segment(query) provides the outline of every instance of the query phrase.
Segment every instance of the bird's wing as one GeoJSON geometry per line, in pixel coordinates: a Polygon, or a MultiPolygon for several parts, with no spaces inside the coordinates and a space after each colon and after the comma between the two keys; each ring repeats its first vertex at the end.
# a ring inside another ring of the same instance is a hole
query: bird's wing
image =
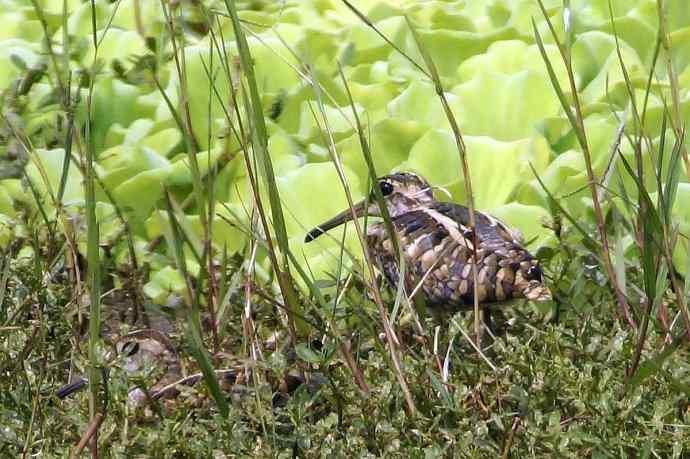
{"type": "Polygon", "coordinates": [[[432,206],[411,211],[394,218],[393,222],[400,236],[402,245],[408,248],[408,252],[419,254],[423,253],[441,244],[444,240],[449,239],[458,244],[472,248],[472,234],[469,227],[441,210],[432,206]]]}
{"type": "MultiPolygon", "coordinates": [[[[473,250],[475,239],[475,235],[471,228],[468,208],[452,203],[438,203],[433,205],[408,212],[393,219],[394,224],[400,235],[402,245],[408,247],[412,257],[428,250],[434,246],[438,245],[447,238],[457,244],[473,250]]],[[[484,247],[493,251],[509,250],[520,246],[518,235],[499,220],[481,212],[475,212],[476,236],[479,247],[484,247]]]]}
{"type": "MultiPolygon", "coordinates": [[[[480,240],[491,239],[496,241],[501,240],[518,245],[522,244],[522,235],[516,230],[510,228],[504,223],[495,217],[479,211],[474,211],[475,223],[477,227],[477,235],[480,240]]],[[[470,216],[469,209],[464,206],[452,203],[442,202],[433,207],[440,213],[455,221],[459,224],[469,228],[470,226],[470,216]]]]}
{"type": "Polygon", "coordinates": [[[476,258],[477,276],[477,295],[480,303],[499,301],[519,297],[526,297],[530,299],[542,299],[542,292],[549,292],[544,286],[537,260],[520,245],[515,234],[507,226],[491,216],[479,212],[475,213],[475,231],[471,229],[468,208],[450,203],[439,203],[402,214],[392,219],[410,271],[422,282],[428,304],[458,309],[474,303],[473,276],[471,268],[476,258]]]}

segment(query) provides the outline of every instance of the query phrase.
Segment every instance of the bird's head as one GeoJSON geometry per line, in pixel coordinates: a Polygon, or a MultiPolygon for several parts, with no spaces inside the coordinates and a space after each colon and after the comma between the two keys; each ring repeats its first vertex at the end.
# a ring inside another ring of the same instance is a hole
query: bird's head
{"type": "MultiPolygon", "coordinates": [[[[381,192],[389,214],[392,218],[435,202],[431,186],[421,177],[415,174],[407,172],[400,172],[378,178],[376,184],[381,192]]],[[[310,231],[305,238],[305,242],[310,242],[325,232],[353,219],[353,211],[348,208],[329,220],[323,223],[310,231]]],[[[372,189],[368,197],[353,206],[354,213],[357,217],[370,216],[378,217],[382,216],[375,194],[372,189]]]]}

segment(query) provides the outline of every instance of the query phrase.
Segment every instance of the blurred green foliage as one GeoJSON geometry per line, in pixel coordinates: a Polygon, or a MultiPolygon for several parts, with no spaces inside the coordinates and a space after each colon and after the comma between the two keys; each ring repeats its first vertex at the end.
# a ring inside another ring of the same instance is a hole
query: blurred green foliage
{"type": "MultiPolygon", "coordinates": [[[[370,139],[378,174],[403,169],[419,172],[458,202],[465,202],[461,171],[448,123],[430,84],[423,75],[340,2],[330,1],[240,3],[269,127],[269,146],[281,190],[292,248],[319,279],[337,269],[336,241],[324,238],[311,247],[301,244],[303,232],[347,205],[326,152],[325,139],[313,115],[314,92],[297,70],[309,64],[324,89],[328,122],[357,198],[368,191],[366,169],[335,61],[340,59],[370,139]]],[[[530,163],[563,205],[578,218],[591,216],[584,164],[574,136],[553,92],[531,30],[531,17],[543,33],[546,26],[536,3],[530,0],[495,0],[488,2],[413,2],[361,1],[357,5],[389,39],[415,60],[422,61],[402,15],[412,18],[439,71],[468,146],[471,175],[479,209],[497,214],[542,246],[552,240],[542,222],[549,203],[529,168],[530,163]]],[[[192,182],[179,129],[153,78],[162,86],[175,107],[180,103],[180,86],[160,3],[143,1],[139,26],[135,18],[133,1],[96,1],[95,17],[101,40],[96,63],[92,133],[102,182],[129,217],[137,239],[147,240],[160,234],[156,209],[161,209],[162,185],[172,189],[182,199],[191,192],[192,182]]],[[[182,3],[185,60],[192,124],[203,174],[213,165],[225,160],[216,180],[216,199],[237,210],[229,220],[246,227],[250,193],[244,165],[236,155],[228,164],[224,153],[238,149],[223,112],[230,104],[230,87],[210,34],[197,31],[208,13],[225,10],[221,2],[210,2],[205,11],[182,3]]],[[[571,1],[571,29],[573,64],[596,172],[601,175],[609,160],[609,148],[628,101],[605,0],[571,1]]],[[[59,181],[65,140],[54,130],[60,109],[45,77],[15,104],[33,147],[29,176],[44,196],[49,186],[36,175],[39,160],[53,189],[59,181]]],[[[40,1],[59,62],[69,64],[73,93],[80,93],[78,75],[88,75],[95,55],[91,35],[91,11],[89,3],[67,2],[68,18],[62,20],[62,0],[40,1]],[[69,56],[60,56],[65,33],[68,38],[69,56]]],[[[24,2],[5,0],[5,22],[24,25],[0,40],[0,87],[10,88],[15,80],[47,58],[35,9],[24,2]]],[[[643,91],[658,21],[655,0],[612,3],[623,58],[631,81],[643,91]]],[[[687,82],[690,78],[690,14],[680,1],[666,1],[684,119],[690,114],[690,101],[687,82]]],[[[659,80],[654,82],[647,123],[654,136],[660,135],[662,103],[668,84],[660,63],[659,80]]],[[[82,202],[79,170],[70,166],[65,205],[76,213],[82,202]]],[[[214,243],[233,252],[244,247],[242,232],[218,231],[214,243]]],[[[12,183],[0,182],[0,212],[13,217],[12,183]]],[[[228,19],[217,15],[226,51],[232,61],[236,48],[228,19]]],[[[555,48],[542,32],[559,79],[566,73],[555,48]]],[[[545,4],[562,35],[559,1],[545,4]]],[[[684,240],[677,251],[678,270],[685,270],[684,240]]],[[[350,252],[359,253],[352,230],[346,239],[350,252]]],[[[689,222],[681,210],[676,214],[684,228],[689,222]]],[[[681,185],[679,204],[685,202],[686,187],[681,185]]],[[[193,220],[198,209],[191,205],[187,216],[193,220]]],[[[628,191],[635,192],[628,177],[628,191]]]]}
{"type": "MultiPolygon", "coordinates": [[[[350,289],[340,303],[328,296],[333,316],[354,329],[359,362],[373,390],[365,400],[341,363],[330,362],[333,352],[300,344],[296,352],[301,364],[326,373],[329,385],[316,395],[306,384],[276,409],[269,384],[236,388],[229,420],[220,420],[212,407],[177,406],[151,428],[152,413],[138,412],[131,427],[116,420],[129,419],[127,375],[114,371],[111,377],[111,412],[100,437],[113,446],[112,456],[139,454],[175,457],[221,456],[220,450],[289,456],[295,451],[330,457],[345,451],[364,456],[439,457],[460,452],[472,457],[496,457],[513,431],[515,456],[684,457],[690,444],[687,353],[665,362],[643,386],[627,389],[623,378],[634,350],[632,334],[615,323],[613,300],[604,277],[577,237],[569,240],[568,221],[553,221],[551,202],[532,172],[532,167],[566,210],[590,231],[595,226],[584,161],[575,135],[558,101],[533,35],[532,18],[545,42],[545,49],[569,98],[566,72],[535,0],[360,0],[355,5],[406,55],[423,62],[403,15],[410,17],[438,68],[451,107],[464,134],[476,206],[515,226],[550,263],[553,286],[567,302],[567,311],[508,308],[509,330],[486,352],[501,371],[491,372],[465,341],[453,350],[449,397],[440,397],[442,385],[413,345],[402,359],[421,417],[413,421],[404,416],[402,397],[382,352],[370,352],[378,344],[362,290],[350,289]]],[[[97,160],[96,216],[100,224],[101,245],[113,273],[128,264],[128,244],[118,210],[126,217],[137,257],[147,271],[143,292],[155,307],[175,302],[187,289],[169,245],[171,227],[164,203],[164,189],[185,208],[176,218],[190,240],[183,253],[193,277],[203,270],[196,253],[204,234],[187,153],[196,145],[200,174],[214,174],[215,217],[211,226],[215,248],[239,265],[246,254],[253,196],[239,143],[228,124],[239,72],[236,43],[223,1],[175,2],[177,43],[184,53],[185,95],[161,3],[150,0],[0,0],[0,90],[5,125],[0,131],[0,252],[14,255],[0,261],[1,295],[19,311],[0,310],[0,325],[18,333],[1,340],[0,379],[9,389],[0,391],[0,453],[22,449],[67,451],[89,420],[83,404],[64,402],[45,415],[38,390],[62,380],[45,363],[72,359],[77,309],[55,272],[42,277],[37,267],[44,252],[45,220],[59,223],[85,254],[83,175],[76,155],[82,145],[65,143],[70,122],[83,134],[89,85],[93,84],[91,139],[97,160]],[[185,142],[177,117],[188,102],[195,145],[185,142]],[[96,53],[91,32],[94,20],[101,42],[96,53]],[[41,434],[31,441],[34,408],[41,434]],[[43,354],[23,361],[35,342],[43,354]],[[20,90],[30,75],[37,75],[25,93],[20,90]],[[218,44],[230,67],[222,68],[218,44]],[[42,26],[46,25],[51,46],[47,48],[42,26]],[[62,105],[69,91],[71,112],[62,105]],[[75,155],[67,165],[66,150],[75,155]]],[[[351,228],[342,229],[305,246],[304,232],[348,206],[328,149],[310,77],[323,87],[324,112],[355,200],[368,193],[368,176],[346,91],[336,69],[340,62],[368,137],[378,174],[405,169],[423,174],[437,188],[438,197],[465,203],[465,187],[454,138],[430,80],[337,0],[237,1],[247,34],[269,134],[268,142],[293,254],[321,286],[334,286],[333,278],[360,258],[361,249],[351,228]]],[[[561,0],[544,1],[559,36],[567,38],[596,175],[605,173],[621,118],[628,118],[630,101],[612,29],[608,0],[570,0],[570,26],[565,30],[561,0]]],[[[643,100],[658,30],[657,0],[610,0],[621,55],[638,102],[643,100]]],[[[679,118],[690,119],[690,11],[685,0],[664,1],[679,87],[679,118]]],[[[654,148],[659,148],[665,103],[670,100],[666,62],[658,61],[654,74],[645,122],[654,148]]],[[[672,213],[683,236],[690,233],[690,183],[682,172],[672,213]]],[[[235,312],[221,332],[244,351],[239,330],[243,304],[232,296],[240,289],[236,278],[228,290],[235,312]]],[[[616,161],[611,182],[632,198],[638,193],[634,181],[616,161]]],[[[288,366],[278,351],[262,362],[267,374],[283,376],[288,366]]],[[[257,248],[256,277],[272,282],[266,248],[257,248]]],[[[668,336],[652,329],[643,355],[651,360],[668,336]]],[[[686,272],[688,238],[681,237],[673,256],[678,272],[686,272]]],[[[275,330],[274,316],[257,304],[259,320],[264,339],[275,330]]],[[[616,239],[615,255],[638,256],[632,237],[616,239]]],[[[655,193],[654,157],[646,150],[644,184],[655,193]]],[[[115,275],[105,281],[116,289],[129,280],[115,275]]],[[[635,151],[623,141],[621,152],[632,164],[635,151]]],[[[633,261],[630,285],[641,284],[633,261]]]]}

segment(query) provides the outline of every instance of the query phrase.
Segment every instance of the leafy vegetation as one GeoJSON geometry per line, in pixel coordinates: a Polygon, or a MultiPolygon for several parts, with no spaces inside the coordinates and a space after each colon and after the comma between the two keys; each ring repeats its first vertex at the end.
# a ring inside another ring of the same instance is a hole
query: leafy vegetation
{"type": "Polygon", "coordinates": [[[3,0],[0,36],[1,140],[0,151],[0,453],[7,455],[160,457],[295,456],[493,457],[498,456],[684,457],[690,454],[689,290],[690,168],[684,124],[690,115],[690,13],[684,0],[577,0],[407,1],[365,0],[150,2],[135,0],[3,0]],[[491,213],[519,230],[543,264],[555,301],[545,304],[513,303],[492,311],[493,327],[484,328],[479,310],[457,314],[440,323],[415,308],[408,292],[384,290],[359,242],[363,225],[350,225],[306,245],[305,232],[368,194],[372,178],[396,170],[416,171],[435,185],[437,195],[491,213]],[[73,382],[90,390],[70,392],[60,387],[73,382]]]}

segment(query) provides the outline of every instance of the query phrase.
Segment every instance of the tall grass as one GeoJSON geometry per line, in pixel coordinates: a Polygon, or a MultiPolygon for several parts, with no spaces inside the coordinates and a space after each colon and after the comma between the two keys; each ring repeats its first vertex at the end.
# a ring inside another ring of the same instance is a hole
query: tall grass
{"type": "MultiPolygon", "coordinates": [[[[473,241],[474,259],[477,259],[477,253],[478,241],[475,229],[475,209],[471,178],[465,145],[460,128],[448,102],[436,65],[419,36],[414,25],[407,15],[405,19],[424,62],[424,67],[397,46],[381,31],[376,26],[366,15],[347,0],[342,0],[345,5],[361,20],[422,73],[427,78],[432,82],[435,91],[440,101],[452,131],[460,159],[461,169],[469,211],[469,227],[473,235],[473,241]]],[[[483,330],[483,312],[479,305],[478,296],[477,267],[476,263],[472,263],[474,311],[475,344],[479,345],[483,330]]]]}
{"type": "MultiPolygon", "coordinates": [[[[579,90],[576,84],[571,58],[571,39],[559,39],[542,0],[537,0],[567,72],[567,85],[570,92],[567,97],[548,57],[536,23],[533,19],[534,34],[554,89],[580,146],[586,167],[590,192],[597,224],[599,240],[591,247],[596,250],[593,254],[602,262],[618,302],[621,315],[636,335],[635,351],[631,359],[628,375],[636,385],[652,373],[649,368],[659,369],[662,362],[677,348],[677,338],[672,341],[673,345],[650,360],[643,377],[635,377],[645,345],[650,320],[666,307],[662,303],[667,286],[673,291],[678,314],[683,318],[686,336],[690,338],[690,319],[685,301],[688,291],[679,278],[673,262],[673,253],[678,246],[679,239],[683,237],[675,226],[671,214],[682,169],[681,156],[687,162],[684,121],[680,119],[680,106],[677,81],[673,64],[673,51],[664,26],[666,20],[662,1],[658,2],[659,29],[642,105],[638,106],[635,90],[622,55],[612,7],[609,1],[609,12],[616,50],[628,97],[628,106],[625,113],[631,115],[633,121],[622,119],[618,139],[612,139],[612,152],[635,185],[636,205],[627,207],[631,212],[627,226],[634,229],[632,236],[639,250],[643,281],[638,310],[632,311],[624,291],[629,290],[620,282],[626,279],[617,274],[612,259],[608,233],[605,222],[607,212],[615,211],[611,206],[607,209],[601,204],[602,196],[610,191],[601,186],[603,178],[595,174],[585,128],[579,90]],[[667,98],[660,94],[665,104],[660,133],[650,132],[645,123],[658,57],[662,49],[666,64],[666,73],[671,89],[670,108],[667,98]],[[654,159],[657,202],[653,201],[645,185],[644,155],[654,159]],[[621,142],[620,135],[627,124],[633,132],[624,136],[634,153],[634,164],[630,164],[620,150],[621,142]],[[662,173],[665,154],[665,145],[672,143],[670,159],[666,174],[662,173]],[[658,149],[654,147],[651,139],[655,134],[661,138],[658,149]],[[667,121],[671,122],[673,140],[668,142],[667,121]]],[[[564,8],[564,18],[573,18],[567,3],[564,8]]],[[[562,213],[579,228],[572,218],[559,206],[562,213]]],[[[620,195],[627,196],[621,184],[620,195]]],[[[622,259],[619,273],[625,269],[622,259]]],[[[553,195],[547,191],[553,203],[553,195]]],[[[639,260],[631,260],[634,266],[639,260]]],[[[566,31],[571,27],[567,22],[566,31]]]]}
{"type": "MultiPolygon", "coordinates": [[[[626,299],[616,277],[611,258],[609,243],[609,238],[606,232],[603,213],[596,184],[598,179],[593,170],[591,155],[584,123],[581,104],[570,57],[570,46],[566,47],[559,39],[548,14],[542,2],[538,0],[543,14],[566,69],[568,77],[567,83],[572,99],[572,107],[566,97],[561,85],[557,78],[553,67],[546,53],[542,39],[536,24],[533,19],[533,26],[535,37],[549,74],[553,87],[577,139],[584,157],[590,192],[602,247],[603,263],[610,282],[615,292],[622,316],[627,320],[631,327],[636,328],[635,322],[632,316],[626,299]]],[[[570,14],[569,8],[564,8],[564,14],[570,14]]]]}
{"type": "MultiPolygon", "coordinates": [[[[28,185],[34,194],[36,203],[49,231],[50,240],[56,240],[55,231],[60,230],[66,242],[66,265],[71,267],[70,273],[76,286],[75,297],[82,299],[82,276],[79,271],[78,254],[75,231],[65,210],[63,201],[70,165],[75,164],[83,175],[85,221],[87,229],[86,253],[87,267],[87,283],[89,311],[88,356],[89,362],[89,410],[93,426],[84,434],[83,443],[74,450],[75,455],[89,442],[93,456],[98,456],[97,440],[98,428],[105,417],[105,402],[101,402],[101,388],[107,395],[106,380],[102,377],[101,316],[102,276],[101,271],[99,226],[96,217],[96,190],[99,186],[114,206],[118,216],[125,229],[133,272],[137,272],[137,263],[129,224],[119,206],[108,190],[103,187],[94,167],[96,160],[91,128],[92,118],[92,100],[96,78],[99,47],[108,31],[117,8],[113,12],[99,38],[98,33],[95,4],[91,3],[91,38],[94,48],[94,60],[86,71],[90,78],[85,106],[87,114],[83,133],[75,128],[75,114],[78,95],[72,94],[72,73],[69,60],[71,42],[67,30],[67,3],[63,3],[61,53],[56,52],[50,39],[50,31],[43,8],[39,2],[32,2],[33,8],[43,29],[45,40],[45,50],[51,62],[59,101],[67,121],[67,126],[64,147],[63,167],[57,191],[52,189],[43,165],[38,157],[33,158],[56,214],[54,220],[49,218],[41,197],[36,193],[35,184],[26,176],[28,185]],[[77,157],[73,151],[73,145],[77,146],[77,157]]],[[[78,308],[79,323],[82,323],[81,308],[78,308]]],[[[33,153],[31,145],[25,144],[27,151],[33,153]]],[[[138,311],[139,300],[135,299],[135,311],[138,311]]],[[[46,265],[44,271],[49,273],[50,265],[46,265]]],[[[18,140],[24,138],[17,133],[18,140]]]]}
{"type": "MultiPolygon", "coordinates": [[[[320,110],[329,134],[329,152],[346,195],[359,241],[362,247],[372,287],[372,291],[377,306],[388,344],[391,359],[396,376],[406,401],[409,414],[414,416],[416,412],[416,407],[404,375],[397,349],[399,342],[394,332],[379,288],[375,280],[374,262],[368,249],[365,234],[354,211],[354,205],[335,146],[327,126],[327,121],[320,96],[318,86],[314,85],[320,110]]],[[[387,231],[391,238],[395,252],[399,254],[399,244],[394,232],[387,209],[385,205],[381,191],[377,185],[377,176],[367,141],[349,89],[340,68],[342,78],[345,85],[352,109],[363,154],[366,162],[373,191],[384,218],[387,231]]],[[[316,77],[312,75],[312,82],[316,77]]]]}
{"type": "MultiPolygon", "coordinates": [[[[266,369],[270,367],[252,310],[252,298],[261,294],[286,317],[285,330],[276,330],[278,335],[288,335],[287,351],[295,350],[305,371],[311,364],[327,375],[334,353],[340,355],[361,395],[368,398],[373,392],[352,345],[351,332],[335,317],[339,299],[349,287],[341,286],[344,246],[340,252],[336,299],[331,301],[289,246],[284,210],[268,145],[269,136],[247,36],[250,32],[239,18],[236,2],[225,0],[225,12],[205,10],[210,31],[209,61],[203,63],[210,83],[208,120],[193,120],[190,111],[184,40],[179,33],[179,11],[161,1],[180,87],[179,107],[168,96],[154,73],[153,78],[183,137],[192,183],[192,197],[179,204],[166,189],[163,206],[167,216],[166,242],[171,256],[185,283],[186,340],[219,411],[218,429],[226,429],[233,410],[221,389],[216,368],[225,337],[222,324],[232,313],[230,298],[237,290],[244,293],[241,316],[245,377],[253,387],[262,433],[273,433],[275,422],[258,393],[271,376],[266,369]],[[207,175],[202,175],[194,123],[209,123],[209,145],[212,134],[211,103],[216,98],[240,150],[250,183],[249,224],[242,230],[250,236],[239,273],[230,274],[230,256],[213,245],[213,225],[218,205],[214,193],[215,175],[222,165],[209,166],[207,175]],[[277,299],[261,292],[256,280],[257,254],[265,249],[281,295],[277,299]],[[228,13],[238,50],[238,66],[230,60],[218,15],[228,13]],[[202,229],[201,244],[191,235],[184,210],[191,201],[196,205],[202,229]],[[313,333],[334,344],[318,354],[304,343],[313,333]],[[229,85],[229,100],[223,100],[213,75],[220,69],[229,85]],[[204,269],[195,277],[188,270],[188,254],[204,269]],[[211,339],[205,337],[202,316],[210,316],[211,339]],[[298,279],[306,286],[308,295],[297,292],[298,279]]],[[[572,35],[559,38],[545,7],[538,1],[567,72],[567,81],[558,81],[535,21],[534,35],[552,84],[584,157],[597,228],[595,235],[569,213],[552,191],[536,176],[553,208],[567,220],[602,266],[617,302],[621,318],[636,337],[628,373],[628,384],[635,386],[662,370],[663,362],[684,345],[690,333],[690,318],[686,304],[690,281],[679,276],[671,258],[685,235],[680,234],[671,216],[684,163],[690,175],[676,72],[673,66],[673,49],[666,30],[663,1],[659,0],[659,32],[643,104],[639,105],[618,46],[618,55],[631,102],[616,137],[611,140],[611,174],[620,169],[634,181],[635,197],[624,196],[625,189],[618,190],[631,212],[616,212],[610,199],[612,176],[596,176],[571,56],[572,35]],[[646,124],[647,106],[657,61],[665,63],[670,87],[661,132],[652,134],[646,124]],[[659,323],[654,316],[664,310],[669,288],[685,329],[659,323]],[[667,336],[666,345],[646,361],[649,327],[658,326],[667,336]],[[644,155],[655,158],[656,200],[644,184],[644,155]],[[633,237],[640,254],[640,260],[626,260],[616,246],[625,235],[633,237]],[[606,222],[612,213],[626,221],[630,234],[612,233],[606,222]],[[643,285],[629,285],[625,270],[640,265],[643,285]],[[635,153],[633,164],[620,153],[622,142],[627,140],[635,153]],[[651,138],[659,134],[661,144],[655,148],[651,138]]],[[[74,451],[75,455],[90,442],[93,457],[98,455],[98,430],[107,413],[101,344],[103,275],[101,269],[99,224],[96,217],[97,191],[105,191],[125,229],[133,271],[139,270],[127,216],[98,178],[91,115],[99,45],[104,36],[97,37],[96,4],[91,2],[92,37],[95,53],[86,103],[87,115],[83,137],[74,120],[69,60],[49,51],[67,118],[63,171],[57,193],[49,192],[57,214],[53,223],[31,181],[42,220],[49,226],[64,231],[67,255],[79,279],[76,242],[62,205],[71,160],[83,171],[87,236],[87,286],[89,297],[88,371],[90,424],[74,451]]],[[[362,324],[375,337],[379,323],[386,336],[385,345],[375,342],[394,374],[410,418],[429,402],[415,399],[417,381],[405,365],[411,357],[395,328],[399,304],[412,305],[417,289],[407,293],[401,280],[392,315],[376,280],[376,267],[366,248],[366,227],[355,218],[354,226],[364,251],[365,276],[353,275],[373,297],[379,320],[373,327],[366,312],[359,312],[362,324]]],[[[414,65],[433,85],[450,126],[458,152],[470,214],[470,227],[474,228],[474,196],[463,133],[449,105],[436,65],[409,17],[407,23],[423,61],[418,63],[384,35],[352,2],[342,0],[358,18],[414,65]]],[[[312,114],[319,126],[351,210],[354,202],[326,114],[324,99],[331,99],[304,58],[299,58],[302,68],[292,68],[313,90],[312,114]]],[[[424,342],[423,369],[446,410],[456,409],[452,385],[448,385],[453,336],[445,353],[439,349],[437,331],[433,346],[424,342]]],[[[338,67],[352,117],[339,107],[357,134],[371,185],[375,184],[380,171],[376,171],[367,134],[342,67],[338,67]]],[[[474,341],[456,322],[452,322],[494,374],[502,373],[479,344],[483,329],[477,291],[477,268],[473,263],[474,309],[474,341]]],[[[373,185],[374,197],[383,211],[383,221],[398,254],[400,249],[379,188],[373,185]]],[[[508,457],[521,417],[516,414],[503,446],[503,457],[508,457]]],[[[0,305],[5,294],[10,264],[0,259],[0,305]]],[[[333,379],[328,380],[338,405],[343,400],[333,379]]],[[[39,19],[49,33],[39,2],[33,2],[39,19]]],[[[34,426],[35,405],[25,442],[29,445],[34,426]]],[[[419,335],[428,336],[418,318],[414,317],[419,335]]],[[[62,36],[64,49],[70,47],[67,33],[62,36]]],[[[139,33],[144,34],[140,17],[137,21],[139,33]]],[[[275,353],[284,352],[277,343],[275,353]]]]}
{"type": "MultiPolygon", "coordinates": [[[[348,340],[343,338],[338,326],[334,320],[321,312],[328,310],[328,304],[321,294],[320,289],[303,269],[289,247],[280,198],[275,182],[273,168],[267,148],[267,138],[257,86],[251,65],[251,56],[246,44],[245,31],[238,19],[232,2],[225,3],[233,23],[233,29],[239,44],[240,59],[243,76],[250,90],[248,99],[246,91],[241,91],[243,98],[239,101],[233,98],[232,105],[236,111],[236,124],[232,130],[241,139],[251,138],[252,153],[245,147],[245,165],[248,171],[253,195],[259,219],[262,223],[263,231],[270,257],[285,301],[292,344],[296,344],[297,338],[305,336],[305,307],[298,307],[296,302],[291,307],[289,300],[296,301],[295,283],[290,272],[290,262],[307,287],[317,304],[309,310],[328,325],[328,329],[320,331],[330,334],[337,344],[338,349],[351,372],[355,382],[364,393],[369,393],[369,388],[352,354],[351,345],[348,340]],[[261,201],[261,188],[257,169],[261,172],[266,186],[273,218],[270,226],[261,201]],[[247,108],[247,115],[243,117],[238,108],[241,104],[247,108]],[[295,333],[293,321],[301,325],[299,334],[295,333]],[[276,233],[277,248],[271,239],[272,230],[276,233]],[[251,136],[243,130],[249,124],[251,136]],[[279,254],[282,254],[283,261],[279,262],[279,254]],[[254,132],[258,123],[258,132],[254,132]],[[242,123],[243,118],[249,122],[242,123]]],[[[297,69],[293,69],[314,86],[316,92],[320,94],[321,88],[313,75],[309,76],[297,69]]],[[[254,255],[252,255],[249,270],[254,262],[254,255]]],[[[320,104],[322,115],[324,107],[320,104]]],[[[228,123],[234,122],[228,117],[228,123]]],[[[323,122],[328,122],[324,115],[323,122]]],[[[414,412],[414,405],[409,408],[414,412]]]]}
{"type": "MultiPolygon", "coordinates": [[[[633,207],[634,215],[628,223],[636,230],[634,236],[641,254],[640,260],[644,278],[643,290],[646,297],[641,299],[641,309],[632,311],[624,274],[626,264],[636,264],[634,260],[625,262],[620,253],[616,253],[616,265],[614,265],[610,240],[620,241],[621,236],[609,234],[605,221],[611,207],[601,204],[609,190],[601,185],[604,180],[609,181],[610,177],[598,177],[594,169],[581,102],[571,58],[571,48],[574,40],[572,29],[572,13],[569,2],[564,3],[563,11],[566,33],[562,40],[558,36],[550,16],[541,0],[537,1],[566,70],[567,81],[559,81],[535,21],[533,20],[534,36],[556,95],[567,118],[583,155],[598,234],[595,239],[560,204],[552,191],[545,187],[540,177],[536,176],[552,204],[578,231],[601,263],[617,301],[621,317],[637,335],[635,352],[631,360],[629,376],[634,374],[639,365],[650,319],[659,308],[663,308],[662,299],[667,283],[674,293],[676,305],[685,325],[686,332],[690,337],[690,320],[685,302],[688,293],[686,285],[677,276],[672,257],[682,235],[678,234],[670,215],[682,169],[681,159],[690,165],[684,141],[685,128],[680,116],[679,90],[672,57],[672,46],[664,27],[665,21],[663,1],[658,2],[659,32],[645,93],[644,104],[641,109],[636,102],[633,85],[630,80],[621,52],[611,6],[610,13],[613,34],[616,40],[617,52],[630,103],[627,113],[632,115],[632,124],[623,119],[616,138],[611,140],[611,160],[608,172],[614,172],[616,163],[620,164],[633,180],[637,189],[637,205],[633,207]],[[671,90],[670,107],[665,111],[659,151],[653,151],[650,135],[644,124],[657,58],[662,50],[671,90]],[[644,185],[643,154],[652,155],[657,161],[656,171],[658,204],[654,204],[644,185]],[[673,135],[671,157],[666,175],[662,176],[667,120],[671,126],[673,135]],[[634,133],[624,135],[635,153],[635,165],[630,165],[620,152],[622,134],[629,125],[634,133]]],[[[454,135],[461,161],[469,208],[474,209],[470,177],[461,131],[446,100],[441,82],[434,64],[409,19],[408,24],[424,62],[424,68],[398,47],[362,12],[348,0],[342,2],[363,22],[432,81],[454,135]]],[[[475,330],[479,337],[479,307],[475,303],[475,330]]]]}
{"type": "Polygon", "coordinates": [[[231,18],[238,48],[243,80],[248,87],[248,96],[244,84],[240,84],[250,127],[250,135],[253,154],[258,160],[260,176],[268,193],[272,221],[270,227],[260,205],[259,175],[249,167],[249,157],[245,155],[249,174],[252,179],[252,188],[265,234],[269,245],[269,250],[276,276],[285,302],[289,329],[292,342],[296,342],[296,333],[295,320],[293,314],[299,310],[297,295],[290,270],[288,238],[280,199],[276,183],[271,159],[268,149],[268,137],[261,102],[250,53],[245,34],[240,23],[234,0],[225,0],[226,9],[231,18]],[[272,238],[272,232],[276,239],[278,251],[273,248],[272,238]]]}

